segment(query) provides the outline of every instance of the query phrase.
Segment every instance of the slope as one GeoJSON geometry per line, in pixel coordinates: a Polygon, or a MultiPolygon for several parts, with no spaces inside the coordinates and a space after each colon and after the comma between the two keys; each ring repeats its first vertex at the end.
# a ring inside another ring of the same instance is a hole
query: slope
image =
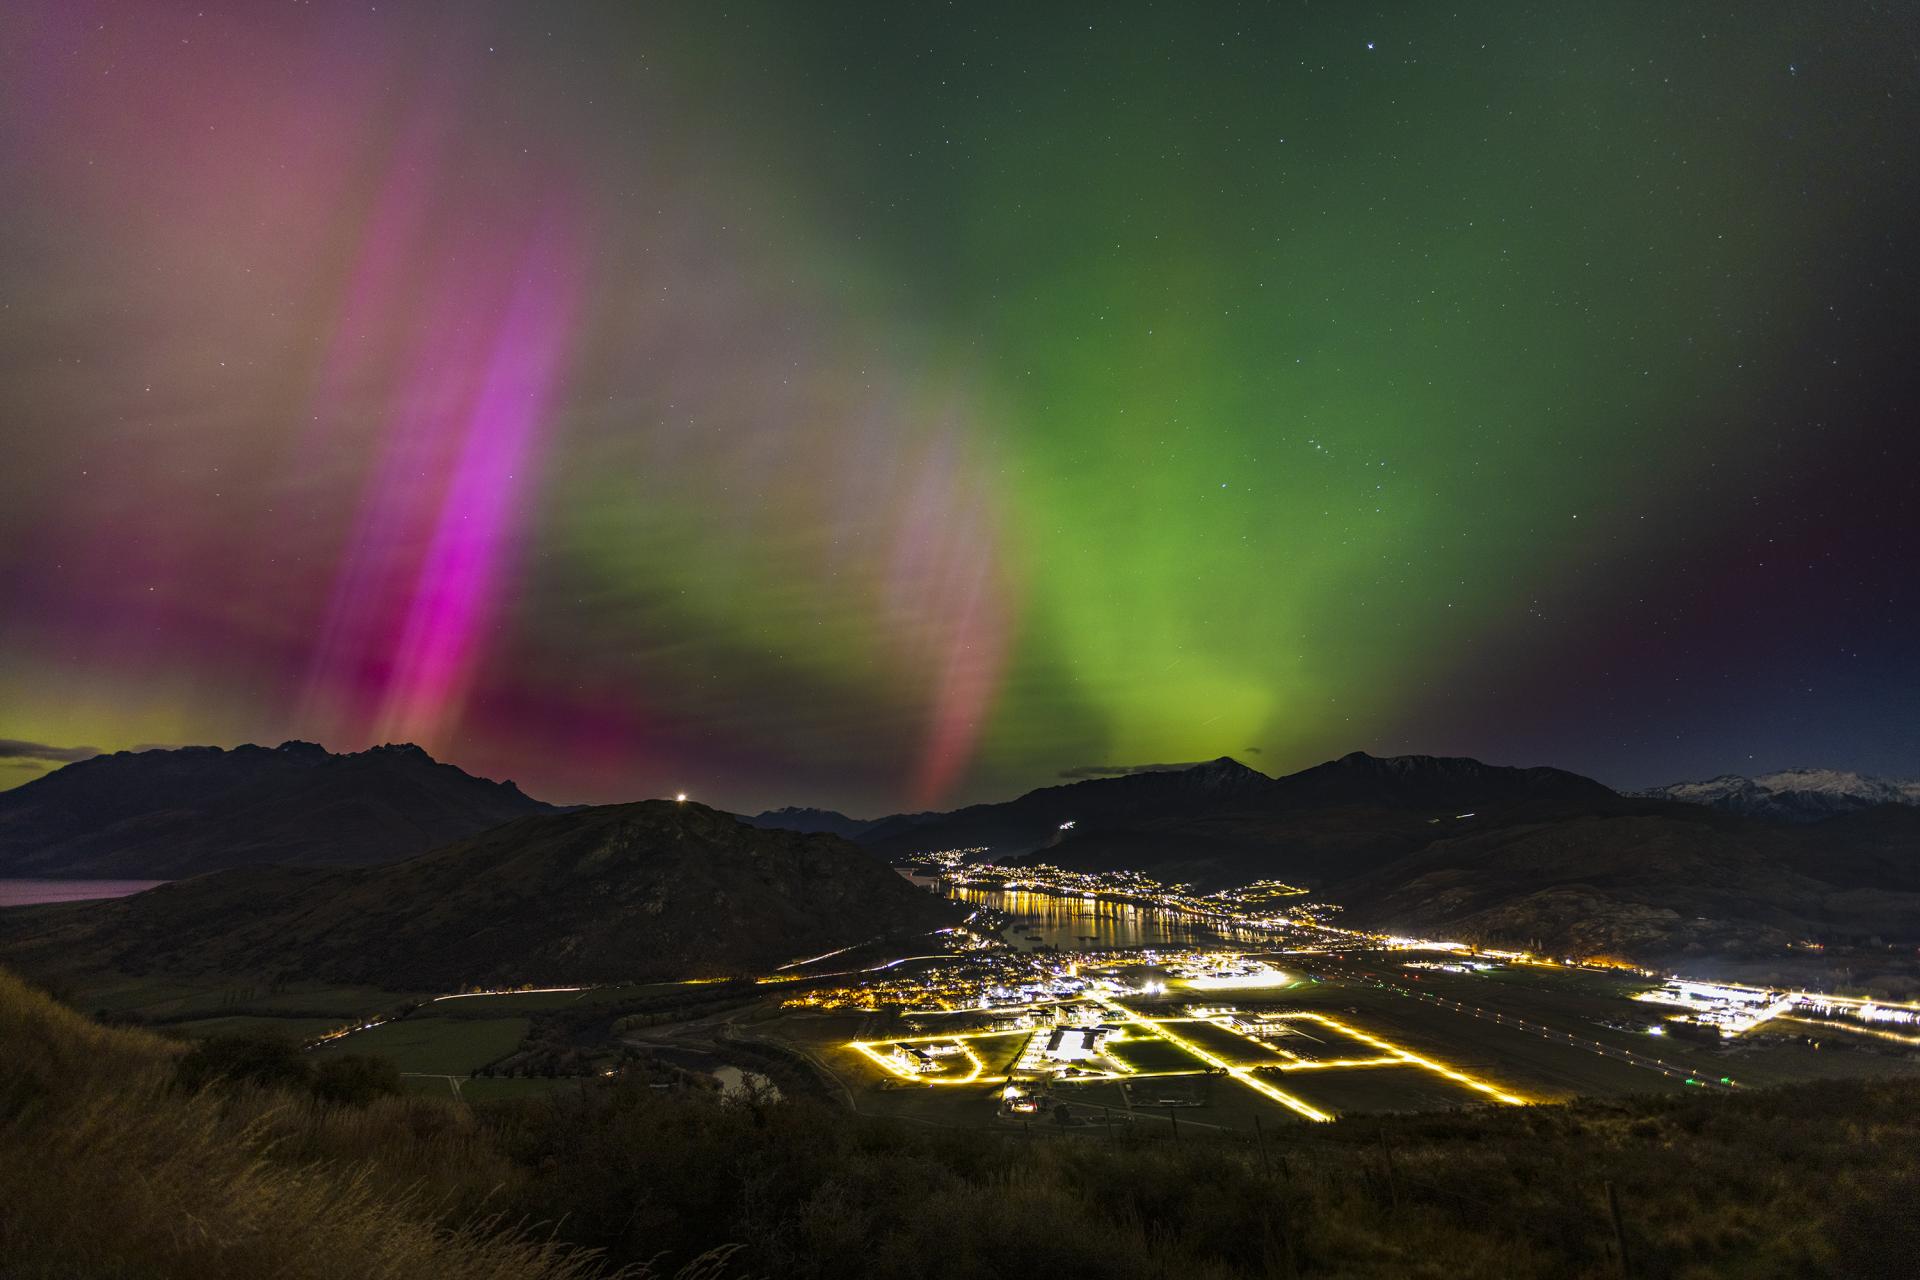
{"type": "Polygon", "coordinates": [[[651,801],[527,817],[410,861],[372,869],[244,868],[165,885],[130,898],[0,912],[0,948],[31,973],[81,967],[151,971],[287,975],[406,989],[591,982],[762,973],[784,962],[895,932],[924,931],[948,922],[954,910],[835,836],[756,830],[701,805],[651,801]]]}

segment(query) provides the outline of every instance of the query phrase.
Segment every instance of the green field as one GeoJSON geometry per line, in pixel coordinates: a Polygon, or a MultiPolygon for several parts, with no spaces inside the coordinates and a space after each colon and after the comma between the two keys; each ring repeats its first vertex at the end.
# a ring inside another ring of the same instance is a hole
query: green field
{"type": "Polygon", "coordinates": [[[1422,1068],[1410,1065],[1262,1073],[1263,1080],[1325,1112],[1336,1114],[1446,1110],[1489,1102],[1487,1096],[1422,1068]]]}
{"type": "MultiPolygon", "coordinates": [[[[1128,1028],[1129,1039],[1110,1043],[1107,1052],[1135,1072],[1144,1073],[1198,1071],[1206,1070],[1208,1065],[1177,1045],[1163,1039],[1149,1037],[1145,1028],[1128,1028]]],[[[1184,1034],[1183,1028],[1175,1027],[1176,1033],[1184,1034]]]]}
{"type": "Polygon", "coordinates": [[[471,1103],[527,1098],[541,1098],[578,1091],[584,1082],[575,1078],[494,1078],[478,1077],[459,1081],[460,1098],[471,1103]]]}
{"type": "Polygon", "coordinates": [[[433,1017],[404,1019],[349,1036],[317,1049],[316,1054],[349,1053],[383,1056],[391,1060],[404,1072],[464,1075],[512,1053],[525,1037],[529,1021],[524,1018],[474,1019],[433,1017]]]}
{"type": "Polygon", "coordinates": [[[1203,1020],[1174,1022],[1168,1030],[1228,1063],[1238,1066],[1249,1066],[1275,1064],[1288,1060],[1260,1042],[1203,1020]]]}
{"type": "Polygon", "coordinates": [[[390,1010],[423,998],[419,994],[381,990],[373,987],[316,983],[275,984],[243,978],[211,978],[200,980],[167,976],[135,976],[102,972],[72,981],[70,999],[76,1008],[116,1015],[135,1015],[153,1022],[189,1021],[231,1015],[280,1014],[347,1021],[372,1013],[390,1010]]]}
{"type": "Polygon", "coordinates": [[[195,1039],[225,1035],[266,1036],[282,1036],[296,1041],[305,1042],[339,1029],[347,1023],[337,1018],[310,1018],[231,1015],[166,1024],[165,1031],[195,1039]]]}

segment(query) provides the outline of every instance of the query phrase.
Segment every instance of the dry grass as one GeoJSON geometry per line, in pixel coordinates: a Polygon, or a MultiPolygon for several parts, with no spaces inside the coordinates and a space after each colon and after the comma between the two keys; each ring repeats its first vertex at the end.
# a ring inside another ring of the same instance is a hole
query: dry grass
{"type": "Polygon", "coordinates": [[[51,1277],[588,1277],[610,1258],[639,1280],[651,1263],[688,1280],[733,1276],[955,1280],[1045,1274],[1065,1280],[1248,1280],[1273,1277],[1595,1280],[1620,1273],[1605,1188],[1615,1187],[1636,1278],[1912,1277],[1920,1240],[1920,1083],[1895,1080],[1348,1121],[1268,1129],[1269,1162],[1245,1135],[1037,1128],[1014,1136],[887,1124],[805,1101],[725,1106],[707,1091],[655,1091],[643,1076],[541,1102],[478,1110],[422,1098],[386,1097],[360,1110],[327,1106],[302,1093],[252,1087],[189,1095],[174,1085],[175,1046],[144,1033],[102,1029],[0,974],[0,1278],[51,1277]],[[550,1223],[556,1240],[513,1228],[550,1223]]]}
{"type": "Polygon", "coordinates": [[[188,1276],[217,1280],[262,1277],[374,1280],[452,1275],[487,1280],[561,1280],[594,1272],[593,1254],[500,1230],[498,1222],[472,1215],[511,1174],[501,1157],[490,1155],[461,1110],[420,1108],[400,1099],[362,1112],[331,1109],[260,1091],[225,1097],[183,1094],[171,1086],[173,1045],[146,1034],[98,1027],[0,972],[0,1254],[7,1277],[188,1276]]]}

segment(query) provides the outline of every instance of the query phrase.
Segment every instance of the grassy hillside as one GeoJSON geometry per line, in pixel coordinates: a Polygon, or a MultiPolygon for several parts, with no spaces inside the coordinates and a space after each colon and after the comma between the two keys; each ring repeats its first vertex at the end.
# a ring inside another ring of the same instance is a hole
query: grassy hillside
{"type": "Polygon", "coordinates": [[[522,1176],[463,1111],[392,1097],[363,1109],[332,1107],[272,1088],[189,1094],[173,1083],[181,1046],[155,1036],[94,1025],[0,971],[0,1269],[11,1280],[39,1277],[365,1278],[456,1276],[527,1280],[585,1275],[593,1259],[552,1243],[503,1235],[489,1222],[522,1176]]]}
{"type": "Polygon", "coordinates": [[[1780,1090],[1270,1127],[1264,1152],[1246,1135],[1065,1126],[1047,1118],[1008,1133],[950,1130],[858,1118],[789,1087],[789,1102],[726,1102],[682,1073],[642,1070],[603,1087],[475,1109],[423,1099],[382,1098],[362,1107],[323,1105],[303,1091],[253,1085],[186,1093],[173,1083],[176,1048],[146,1035],[100,1029],[0,974],[0,1249],[8,1276],[582,1276],[649,1260],[658,1274],[943,1280],[1032,1276],[1229,1279],[1244,1277],[1598,1277],[1622,1274],[1606,1190],[1612,1184],[1632,1277],[1907,1277],[1920,1246],[1920,1088],[1911,1083],[1831,1083],[1780,1090]],[[501,1223],[523,1224],[541,1244],[496,1232],[501,1223]],[[561,1245],[605,1250],[597,1260],[561,1245]]]}

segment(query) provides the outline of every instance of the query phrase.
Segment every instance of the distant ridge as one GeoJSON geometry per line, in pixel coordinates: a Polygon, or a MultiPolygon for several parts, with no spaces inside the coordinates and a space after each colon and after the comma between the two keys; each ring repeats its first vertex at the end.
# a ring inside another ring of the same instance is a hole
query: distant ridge
{"type": "Polygon", "coordinates": [[[852,818],[836,811],[807,807],[790,806],[749,816],[741,816],[740,820],[755,828],[784,830],[802,833],[828,833],[851,839],[857,837],[874,825],[873,821],[852,818]]]}
{"type": "Polygon", "coordinates": [[[410,744],[388,744],[357,753],[334,754],[311,742],[289,741],[277,746],[199,747],[115,753],[77,762],[0,795],[0,877],[178,877],[229,867],[264,864],[353,865],[394,861],[550,807],[523,794],[514,784],[474,777],[410,744]]]}
{"type": "Polygon", "coordinates": [[[1752,778],[1730,774],[1702,781],[1674,783],[1637,792],[1641,796],[1712,807],[1730,813],[1792,822],[1812,822],[1888,804],[1920,806],[1920,781],[1899,781],[1846,771],[1802,768],[1779,771],[1752,778]]]}
{"type": "Polygon", "coordinates": [[[1136,772],[1038,789],[1004,803],[976,805],[945,814],[901,815],[875,821],[855,838],[888,858],[939,849],[983,848],[999,862],[1029,857],[1089,871],[1125,867],[1209,887],[1271,877],[1318,881],[1351,875],[1407,853],[1436,838],[1431,823],[1612,811],[1626,802],[1594,780],[1556,769],[1494,766],[1473,759],[1424,756],[1377,757],[1356,752],[1276,779],[1227,756],[1185,768],[1136,772]]]}

